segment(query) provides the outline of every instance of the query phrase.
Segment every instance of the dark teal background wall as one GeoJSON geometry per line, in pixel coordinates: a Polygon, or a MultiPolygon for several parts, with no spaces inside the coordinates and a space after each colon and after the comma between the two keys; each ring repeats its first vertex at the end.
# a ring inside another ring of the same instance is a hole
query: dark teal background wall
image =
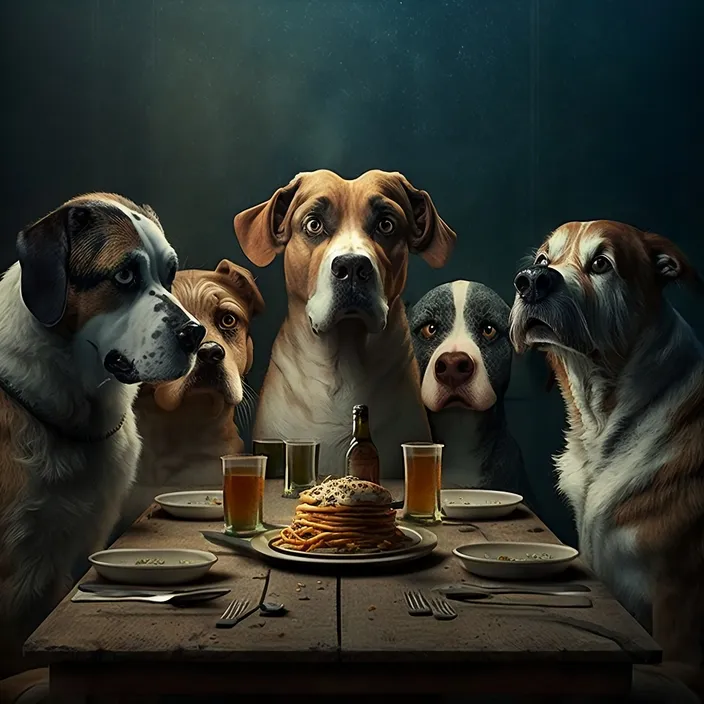
{"type": "MultiPolygon", "coordinates": [[[[79,192],[110,189],[155,206],[186,267],[213,267],[222,256],[246,264],[231,227],[235,212],[262,200],[299,171],[327,167],[351,178],[373,167],[403,171],[414,184],[430,191],[441,214],[460,234],[455,255],[445,270],[433,271],[419,260],[412,263],[406,297],[413,302],[431,287],[459,277],[483,281],[510,300],[516,263],[562,221],[612,217],[663,233],[676,241],[704,268],[702,185],[704,98],[702,92],[704,3],[696,0],[156,0],[27,0],[0,3],[0,64],[3,92],[1,112],[0,265],[14,261],[14,236],[23,225],[79,192]]],[[[538,355],[516,361],[508,406],[511,425],[524,450],[545,519],[564,540],[574,541],[570,516],[552,493],[551,455],[562,446],[563,411],[559,395],[544,392],[545,366],[538,355]]],[[[256,363],[250,380],[256,388],[262,380],[272,340],[286,310],[281,261],[256,273],[269,310],[254,326],[256,363]]],[[[674,296],[686,318],[704,333],[702,304],[686,294],[674,296]]]]}

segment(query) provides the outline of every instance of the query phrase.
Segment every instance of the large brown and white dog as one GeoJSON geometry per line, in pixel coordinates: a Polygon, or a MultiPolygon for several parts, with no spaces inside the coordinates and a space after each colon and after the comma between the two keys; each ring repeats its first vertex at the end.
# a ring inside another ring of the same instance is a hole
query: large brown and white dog
{"type": "Polygon", "coordinates": [[[159,385],[143,384],[136,402],[138,429],[144,443],[137,478],[126,512],[132,518],[147,506],[162,487],[219,487],[223,483],[220,456],[242,452],[244,448],[235,419],[236,408],[242,403],[251,416],[254,394],[243,380],[253,364],[253,343],[249,330],[252,318],[264,310],[264,301],[251,273],[246,269],[223,259],[214,271],[182,270],[175,277],[172,292],[185,308],[205,326],[207,332],[198,350],[196,364],[186,377],[159,385]]]}
{"type": "Polygon", "coordinates": [[[573,505],[582,554],[615,596],[652,630],[664,653],[664,659],[698,667],[702,657],[699,641],[704,613],[704,352],[692,330],[664,298],[663,289],[671,281],[698,282],[697,275],[676,246],[663,237],[612,221],[572,222],[559,227],[539,249],[534,264],[515,277],[517,293],[512,314],[511,337],[518,352],[532,346],[546,351],[566,403],[569,426],[565,451],[556,459],[559,487],[573,505]]]}
{"type": "Polygon", "coordinates": [[[179,263],[154,212],[113,194],[95,193],[75,198],[21,232],[17,241],[19,262],[10,267],[0,282],[0,635],[0,650],[14,650],[69,586],[73,563],[103,546],[136,470],[140,447],[132,405],[140,383],[178,378],[189,371],[205,330],[169,293],[179,263]]]}
{"type": "Polygon", "coordinates": [[[267,201],[235,216],[234,228],[246,256],[257,266],[268,266],[277,254],[284,253],[284,268],[289,311],[273,345],[271,361],[262,387],[254,431],[257,436],[280,437],[312,437],[321,442],[320,471],[332,474],[342,474],[351,431],[351,409],[356,404],[366,404],[370,410],[371,431],[379,451],[382,476],[402,477],[402,441],[430,441],[430,431],[420,392],[418,367],[414,358],[404,306],[400,296],[406,283],[409,253],[417,253],[433,267],[443,267],[454,246],[455,234],[439,216],[429,194],[412,186],[401,174],[374,170],[348,181],[329,170],[300,174],[267,201]]]}

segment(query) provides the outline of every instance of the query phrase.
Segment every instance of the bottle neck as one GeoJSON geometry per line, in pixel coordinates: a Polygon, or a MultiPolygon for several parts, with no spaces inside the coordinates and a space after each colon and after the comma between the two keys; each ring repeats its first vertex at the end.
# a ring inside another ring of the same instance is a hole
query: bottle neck
{"type": "Polygon", "coordinates": [[[367,419],[360,415],[355,415],[353,418],[353,438],[357,440],[371,440],[368,417],[367,419]]]}

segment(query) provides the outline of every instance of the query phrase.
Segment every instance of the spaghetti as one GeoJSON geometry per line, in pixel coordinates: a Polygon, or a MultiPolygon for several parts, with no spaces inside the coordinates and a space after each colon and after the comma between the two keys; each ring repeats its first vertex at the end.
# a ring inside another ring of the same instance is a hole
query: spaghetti
{"type": "Polygon", "coordinates": [[[388,491],[378,485],[351,477],[329,479],[302,494],[291,524],[282,530],[280,536],[271,543],[275,547],[303,552],[330,550],[337,552],[384,551],[399,547],[407,539],[397,527],[395,521],[395,510],[391,509],[392,498],[388,491]]]}

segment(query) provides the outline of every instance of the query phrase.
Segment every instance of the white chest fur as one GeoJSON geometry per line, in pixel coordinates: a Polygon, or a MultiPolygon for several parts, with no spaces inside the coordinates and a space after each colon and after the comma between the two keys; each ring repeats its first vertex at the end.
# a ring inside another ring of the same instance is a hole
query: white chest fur
{"type": "Polygon", "coordinates": [[[372,437],[379,451],[382,477],[403,478],[402,443],[410,441],[430,441],[430,431],[425,410],[421,401],[417,367],[413,357],[407,330],[402,328],[384,333],[384,338],[370,344],[351,339],[344,345],[328,346],[306,334],[305,343],[297,342],[296,333],[285,326],[279,334],[272,350],[272,360],[261,392],[254,432],[256,436],[317,439],[320,444],[320,474],[343,474],[345,454],[351,439],[353,405],[362,404],[369,406],[372,437]]]}

